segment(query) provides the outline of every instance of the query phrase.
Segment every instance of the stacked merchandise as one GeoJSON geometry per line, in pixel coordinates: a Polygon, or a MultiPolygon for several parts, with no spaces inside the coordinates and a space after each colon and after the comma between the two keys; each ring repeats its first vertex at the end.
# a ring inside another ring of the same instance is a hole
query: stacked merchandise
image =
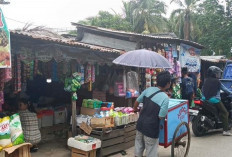
{"type": "Polygon", "coordinates": [[[83,105],[81,109],[81,115],[78,115],[77,118],[77,124],[79,127],[81,123],[84,122],[94,128],[109,127],[125,125],[137,121],[138,117],[138,115],[134,113],[133,108],[129,107],[126,107],[114,108],[114,103],[110,102],[102,102],[101,105],[103,107],[99,108],[86,108],[86,105],[88,101],[91,102],[91,107],[94,106],[94,100],[83,100],[83,105]]]}
{"type": "Polygon", "coordinates": [[[13,114],[15,115],[5,117],[0,119],[0,150],[2,150],[4,148],[10,147],[14,145],[18,145],[24,143],[24,139],[23,132],[20,119],[19,114],[13,114]]]}
{"type": "Polygon", "coordinates": [[[78,115],[77,118],[77,124],[79,127],[81,123],[84,122],[91,126],[92,127],[96,128],[97,127],[113,127],[114,125],[114,124],[112,116],[109,115],[110,109],[113,109],[114,105],[114,103],[110,102],[104,102],[94,99],[84,99],[82,105],[81,111],[81,115],[78,115]]]}
{"type": "Polygon", "coordinates": [[[101,106],[103,102],[96,99],[83,99],[82,106],[82,107],[91,108],[95,108],[93,109],[97,108],[101,108],[101,106]]]}
{"type": "Polygon", "coordinates": [[[134,112],[133,108],[129,107],[122,107],[118,108],[115,108],[114,111],[111,111],[110,114],[111,115],[114,117],[115,125],[116,126],[126,125],[130,123],[136,122],[138,119],[138,114],[134,113],[134,112]]]}
{"type": "Polygon", "coordinates": [[[68,146],[74,148],[79,149],[85,151],[89,151],[97,149],[101,147],[101,140],[99,140],[99,139],[88,136],[82,135],[77,135],[79,136],[72,137],[68,139],[68,146]]]}
{"type": "Polygon", "coordinates": [[[39,124],[39,128],[44,127],[50,127],[57,124],[62,124],[66,123],[67,115],[67,110],[65,106],[63,105],[61,106],[60,106],[53,108],[40,108],[42,109],[36,108],[37,112],[38,110],[37,116],[39,124]]]}

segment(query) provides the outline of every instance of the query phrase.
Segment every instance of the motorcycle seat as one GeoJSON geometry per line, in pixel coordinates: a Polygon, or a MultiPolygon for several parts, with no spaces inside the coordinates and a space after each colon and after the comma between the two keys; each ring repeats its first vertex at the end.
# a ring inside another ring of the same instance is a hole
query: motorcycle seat
{"type": "Polygon", "coordinates": [[[217,117],[218,117],[219,112],[215,104],[211,103],[207,101],[204,101],[203,106],[206,110],[211,112],[211,113],[217,117]]]}

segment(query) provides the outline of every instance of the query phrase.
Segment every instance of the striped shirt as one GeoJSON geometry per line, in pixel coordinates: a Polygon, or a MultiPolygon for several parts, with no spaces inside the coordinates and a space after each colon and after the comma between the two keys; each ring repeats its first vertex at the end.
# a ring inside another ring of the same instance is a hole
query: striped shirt
{"type": "Polygon", "coordinates": [[[36,114],[31,112],[27,110],[23,111],[19,111],[19,114],[22,126],[24,137],[25,138],[25,142],[28,142],[34,145],[34,144],[38,144],[41,140],[41,135],[38,124],[38,120],[36,114]]]}

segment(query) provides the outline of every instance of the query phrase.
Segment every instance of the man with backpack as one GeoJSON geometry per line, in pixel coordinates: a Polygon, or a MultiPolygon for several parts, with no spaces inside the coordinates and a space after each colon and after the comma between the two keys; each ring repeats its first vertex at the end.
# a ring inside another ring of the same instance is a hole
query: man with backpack
{"type": "Polygon", "coordinates": [[[194,93],[194,83],[192,78],[188,76],[188,71],[187,67],[183,67],[182,70],[182,74],[181,89],[182,99],[184,99],[188,100],[189,104],[190,107],[191,105],[194,93]]]}
{"type": "Polygon", "coordinates": [[[166,93],[165,94],[166,90],[170,88],[171,80],[171,76],[169,72],[165,71],[160,73],[157,76],[157,87],[150,87],[143,91],[139,97],[137,99],[134,104],[134,110],[136,113],[139,103],[143,103],[143,107],[140,113],[139,120],[138,118],[136,129],[137,129],[135,141],[135,156],[138,157],[142,157],[143,155],[144,150],[146,149],[146,157],[158,157],[159,134],[160,126],[160,119],[164,119],[168,112],[168,109],[169,99],[166,93]]]}

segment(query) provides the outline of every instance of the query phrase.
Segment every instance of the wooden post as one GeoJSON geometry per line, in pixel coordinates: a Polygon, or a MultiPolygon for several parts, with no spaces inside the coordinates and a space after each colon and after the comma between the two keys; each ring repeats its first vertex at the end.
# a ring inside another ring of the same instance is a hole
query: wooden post
{"type": "MultiPolygon", "coordinates": [[[[76,136],[77,130],[76,113],[76,101],[71,99],[72,105],[72,135],[73,137],[76,136]]],[[[72,94],[71,97],[73,94],[72,92],[72,94]]]]}

